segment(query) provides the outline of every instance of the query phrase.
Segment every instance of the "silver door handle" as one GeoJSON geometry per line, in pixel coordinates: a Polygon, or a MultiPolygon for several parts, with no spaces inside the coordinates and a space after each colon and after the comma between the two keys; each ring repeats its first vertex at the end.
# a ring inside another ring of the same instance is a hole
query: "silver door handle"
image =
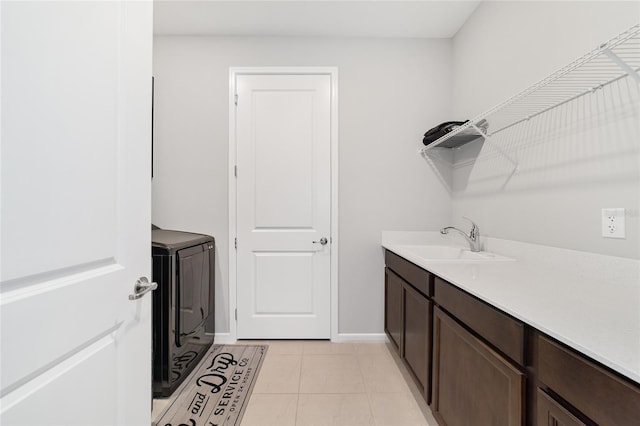
{"type": "Polygon", "coordinates": [[[136,282],[134,286],[134,294],[129,294],[129,300],[135,300],[139,299],[149,292],[154,290],[158,287],[157,283],[153,282],[150,283],[146,277],[140,277],[136,282]]]}
{"type": "Polygon", "coordinates": [[[328,243],[328,239],[326,237],[322,237],[319,241],[312,241],[312,243],[317,244],[326,245],[328,243]]]}

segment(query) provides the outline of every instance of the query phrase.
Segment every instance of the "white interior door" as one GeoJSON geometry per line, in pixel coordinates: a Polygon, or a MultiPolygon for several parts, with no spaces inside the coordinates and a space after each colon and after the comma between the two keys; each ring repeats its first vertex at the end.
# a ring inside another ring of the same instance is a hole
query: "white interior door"
{"type": "Polygon", "coordinates": [[[329,75],[265,75],[236,75],[237,104],[236,109],[237,193],[237,338],[330,338],[331,198],[331,83],[329,75]]]}
{"type": "Polygon", "coordinates": [[[135,300],[128,299],[139,276],[150,276],[150,145],[152,2],[1,2],[0,6],[2,47],[1,104],[1,268],[0,272],[1,374],[0,424],[8,425],[150,425],[151,388],[151,295],[135,300]]]}

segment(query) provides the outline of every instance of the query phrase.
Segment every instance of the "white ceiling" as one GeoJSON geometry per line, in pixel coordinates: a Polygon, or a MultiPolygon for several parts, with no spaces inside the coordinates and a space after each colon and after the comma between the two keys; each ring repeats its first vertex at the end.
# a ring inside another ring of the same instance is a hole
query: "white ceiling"
{"type": "Polygon", "coordinates": [[[395,0],[360,0],[356,1],[312,0],[249,1],[245,0],[224,1],[212,0],[154,0],[154,34],[159,35],[207,35],[230,36],[302,36],[355,37],[402,37],[451,38],[473,12],[481,0],[460,1],[456,0],[415,0],[411,1],[395,0]]]}

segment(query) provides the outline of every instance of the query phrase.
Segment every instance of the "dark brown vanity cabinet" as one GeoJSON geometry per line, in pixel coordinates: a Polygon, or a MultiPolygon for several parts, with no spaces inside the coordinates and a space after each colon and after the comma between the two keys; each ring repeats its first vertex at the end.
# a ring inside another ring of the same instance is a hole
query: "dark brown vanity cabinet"
{"type": "Polygon", "coordinates": [[[385,257],[387,267],[385,271],[385,331],[398,350],[399,354],[412,374],[415,382],[426,401],[430,402],[431,368],[431,350],[432,316],[433,302],[429,299],[432,292],[432,275],[426,271],[407,261],[391,252],[387,251],[385,257]]]}
{"type": "Polygon", "coordinates": [[[535,333],[533,357],[539,387],[536,393],[536,426],[557,425],[631,425],[640,425],[640,386],[622,378],[579,353],[539,333],[535,333]],[[552,423],[550,419],[556,419],[556,423],[552,423]]]}
{"type": "Polygon", "coordinates": [[[640,426],[640,389],[639,385],[498,309],[395,254],[387,251],[385,255],[385,331],[413,376],[441,426],[522,426],[640,426]]]}
{"type": "Polygon", "coordinates": [[[476,425],[509,426],[524,425],[525,377],[524,368],[516,364],[504,355],[504,351],[511,351],[516,358],[521,358],[524,350],[524,328],[522,324],[436,277],[435,281],[434,300],[438,306],[434,309],[432,407],[433,414],[441,425],[454,426],[476,425]],[[481,331],[487,331],[493,342],[489,342],[481,331]]]}

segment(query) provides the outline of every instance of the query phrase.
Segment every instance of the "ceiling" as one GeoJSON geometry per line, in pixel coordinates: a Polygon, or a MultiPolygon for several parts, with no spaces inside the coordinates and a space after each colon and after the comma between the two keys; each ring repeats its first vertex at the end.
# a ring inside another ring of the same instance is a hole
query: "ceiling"
{"type": "Polygon", "coordinates": [[[154,35],[268,36],[360,37],[391,37],[450,38],[455,34],[477,7],[481,0],[460,1],[456,0],[415,0],[411,1],[395,0],[359,0],[355,1],[313,0],[248,1],[244,0],[225,1],[211,0],[154,0],[154,35]]]}

